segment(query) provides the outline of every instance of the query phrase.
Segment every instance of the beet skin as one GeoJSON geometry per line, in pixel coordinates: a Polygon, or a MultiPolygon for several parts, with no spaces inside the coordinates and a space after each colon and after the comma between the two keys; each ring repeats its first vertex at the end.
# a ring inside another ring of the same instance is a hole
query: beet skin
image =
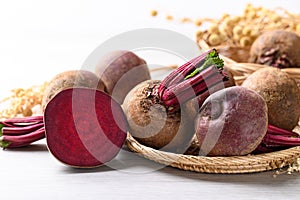
{"type": "Polygon", "coordinates": [[[266,133],[268,124],[267,111],[267,106],[264,100],[260,95],[253,91],[240,86],[235,86],[223,89],[213,94],[207,98],[200,110],[200,112],[196,120],[196,134],[200,147],[200,154],[215,156],[229,156],[246,155],[252,152],[261,142],[266,133]]]}
{"type": "Polygon", "coordinates": [[[299,55],[300,47],[300,36],[296,33],[290,31],[282,30],[270,30],[272,31],[267,31],[260,35],[254,42],[251,47],[250,52],[249,63],[256,63],[275,67],[280,68],[300,68],[300,59],[299,55]]]}
{"type": "Polygon", "coordinates": [[[193,117],[195,117],[193,104],[181,105],[181,108],[175,108],[175,110],[170,111],[171,107],[166,107],[158,96],[158,88],[161,81],[157,80],[149,80],[141,83],[131,90],[124,101],[123,108],[128,120],[130,133],[136,140],[145,145],[153,148],[171,152],[182,153],[186,150],[194,134],[193,117]]]}
{"type": "Polygon", "coordinates": [[[288,73],[280,69],[272,67],[265,67],[257,70],[247,77],[245,81],[241,84],[244,87],[255,91],[263,97],[267,104],[268,108],[268,120],[271,125],[284,129],[288,130],[292,130],[298,125],[300,114],[300,91],[295,80],[290,77],[288,73]]]}
{"type": "Polygon", "coordinates": [[[146,61],[138,56],[134,53],[130,51],[124,50],[118,50],[110,52],[100,59],[95,69],[95,74],[100,77],[103,82],[105,86],[105,91],[109,94],[118,102],[122,104],[126,96],[130,90],[138,84],[146,80],[151,79],[150,72],[147,65],[146,61]]]}
{"type": "Polygon", "coordinates": [[[54,76],[47,85],[44,92],[43,96],[42,105],[43,110],[44,110],[48,102],[59,92],[65,89],[74,87],[78,87],[91,88],[100,90],[104,91],[105,87],[105,86],[101,79],[92,72],[84,70],[67,70],[69,71],[64,71],[54,76]]]}
{"type": "Polygon", "coordinates": [[[44,119],[47,144],[49,150],[58,160],[67,165],[80,168],[88,168],[100,166],[114,158],[117,154],[125,141],[127,132],[127,122],[121,106],[107,94],[99,90],[84,88],[69,88],[60,92],[47,104],[44,115],[44,119]]]}

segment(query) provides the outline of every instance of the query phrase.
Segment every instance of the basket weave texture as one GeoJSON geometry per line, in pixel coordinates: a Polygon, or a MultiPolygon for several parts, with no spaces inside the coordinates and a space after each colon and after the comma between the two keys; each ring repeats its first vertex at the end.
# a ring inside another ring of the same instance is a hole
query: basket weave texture
{"type": "Polygon", "coordinates": [[[261,172],[281,168],[294,163],[296,159],[300,157],[300,146],[294,147],[284,150],[256,155],[239,156],[223,157],[216,157],[198,156],[178,154],[167,152],[157,150],[143,145],[139,143],[129,134],[128,135],[126,142],[127,147],[132,151],[143,157],[161,164],[174,167],[179,169],[205,173],[235,174],[240,173],[248,173],[261,172]]]}
{"type": "MultiPolygon", "coordinates": [[[[207,173],[234,174],[241,173],[251,173],[279,169],[293,164],[300,156],[300,146],[290,148],[283,150],[273,152],[254,155],[223,157],[217,157],[199,156],[179,154],[162,151],[151,148],[141,144],[137,141],[128,133],[126,144],[130,150],[145,158],[161,164],[174,167],[179,169],[192,171],[196,172],[207,173]]],[[[242,60],[246,61],[249,55],[247,50],[239,48],[240,49],[224,47],[216,47],[225,63],[225,65],[233,75],[236,85],[241,85],[244,80],[257,69],[268,66],[244,62],[238,62],[232,59],[235,58],[240,61],[242,60]],[[226,51],[226,56],[221,53],[226,51]]],[[[300,84],[300,68],[286,68],[285,71],[300,84]]],[[[200,41],[199,44],[200,48],[206,50],[210,48],[204,41],[200,41]]]]}

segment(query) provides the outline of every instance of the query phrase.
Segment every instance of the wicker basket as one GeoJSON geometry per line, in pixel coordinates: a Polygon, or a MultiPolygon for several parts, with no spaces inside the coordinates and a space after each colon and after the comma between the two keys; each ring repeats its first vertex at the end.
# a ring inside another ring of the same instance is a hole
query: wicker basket
{"type": "MultiPolygon", "coordinates": [[[[219,173],[226,174],[247,173],[260,172],[278,169],[291,165],[300,157],[300,146],[274,152],[255,155],[224,157],[215,157],[199,156],[178,154],[161,151],[143,145],[138,142],[129,134],[126,141],[126,144],[130,150],[145,158],[167,166],[171,166],[179,169],[205,173],[219,173]]],[[[232,47],[216,47],[222,56],[228,69],[232,72],[236,84],[239,85],[252,73],[259,68],[267,66],[243,62],[238,62],[233,60],[232,58],[236,58],[240,61],[246,61],[249,55],[247,49],[236,48],[232,47]]],[[[285,71],[299,83],[300,83],[300,69],[296,68],[288,68],[283,70],[285,71]]],[[[205,50],[210,48],[204,41],[200,41],[199,45],[201,49],[205,50]]]]}

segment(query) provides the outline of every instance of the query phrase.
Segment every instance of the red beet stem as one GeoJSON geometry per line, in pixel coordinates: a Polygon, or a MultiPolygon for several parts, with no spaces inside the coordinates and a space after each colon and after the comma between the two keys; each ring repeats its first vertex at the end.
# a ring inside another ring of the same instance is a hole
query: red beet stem
{"type": "Polygon", "coordinates": [[[2,134],[5,135],[21,135],[30,133],[44,126],[45,125],[41,122],[39,123],[33,124],[27,125],[29,126],[25,126],[19,127],[21,126],[15,126],[3,127],[2,130],[2,134]]]}
{"type": "Polygon", "coordinates": [[[160,98],[166,107],[180,107],[180,104],[185,102],[201,94],[206,93],[202,98],[203,99],[207,98],[207,92],[210,88],[219,83],[228,80],[228,77],[223,72],[223,62],[218,56],[216,50],[211,50],[206,52],[186,63],[174,71],[163,80],[158,89],[158,94],[160,98]]]}
{"type": "Polygon", "coordinates": [[[11,127],[14,125],[4,122],[6,121],[0,121],[0,131],[2,127],[11,127]]]}
{"type": "Polygon", "coordinates": [[[40,128],[28,134],[15,136],[9,135],[4,135],[1,137],[0,138],[0,147],[5,148],[11,148],[22,147],[27,146],[34,142],[39,140],[45,138],[45,128],[43,127],[40,128]]]}
{"type": "Polygon", "coordinates": [[[265,136],[260,144],[253,153],[266,153],[286,148],[300,145],[300,135],[294,132],[277,127],[270,124],[268,126],[267,132],[265,136]]]}
{"type": "Polygon", "coordinates": [[[171,85],[173,85],[182,82],[187,75],[196,68],[197,64],[201,64],[204,63],[206,56],[210,51],[208,51],[193,59],[184,64],[177,69],[172,73],[167,76],[161,83],[159,87],[159,91],[162,91],[171,85]]]}
{"type": "Polygon", "coordinates": [[[278,135],[286,136],[291,137],[299,137],[299,134],[296,133],[291,131],[287,130],[274,126],[270,124],[268,125],[267,134],[278,135]]]}
{"type": "Polygon", "coordinates": [[[274,151],[274,148],[273,147],[269,147],[267,146],[263,143],[261,143],[253,152],[254,154],[267,153],[274,151]]]}
{"type": "Polygon", "coordinates": [[[224,89],[225,88],[224,81],[221,81],[217,83],[216,84],[211,86],[209,89],[210,90],[205,90],[202,94],[197,97],[199,97],[198,99],[198,103],[200,109],[201,106],[204,102],[207,97],[208,99],[208,96],[217,91],[221,89],[224,89]]]}
{"type": "Polygon", "coordinates": [[[269,144],[265,144],[264,141],[263,142],[259,144],[259,146],[251,153],[255,154],[268,153],[284,149],[288,148],[289,147],[284,147],[280,145],[269,144]]]}
{"type": "Polygon", "coordinates": [[[13,125],[25,125],[31,123],[29,124],[34,123],[43,122],[43,116],[31,116],[27,117],[13,118],[5,119],[3,122],[3,123],[13,125]]]}
{"type": "Polygon", "coordinates": [[[276,145],[285,147],[290,146],[299,146],[300,144],[300,139],[298,136],[297,138],[293,137],[288,137],[280,135],[275,135],[267,134],[264,139],[264,142],[267,144],[272,145],[276,145]]]}
{"type": "Polygon", "coordinates": [[[164,91],[161,97],[161,99],[167,107],[168,106],[172,106],[176,107],[180,102],[183,103],[197,96],[200,96],[202,100],[204,100],[208,97],[210,93],[215,92],[216,89],[224,88],[224,86],[222,87],[213,87],[216,85],[224,85],[223,78],[224,80],[224,76],[220,71],[220,70],[213,66],[207,68],[200,73],[190,79],[187,80],[179,83],[177,85],[173,85],[166,89],[164,91]]]}

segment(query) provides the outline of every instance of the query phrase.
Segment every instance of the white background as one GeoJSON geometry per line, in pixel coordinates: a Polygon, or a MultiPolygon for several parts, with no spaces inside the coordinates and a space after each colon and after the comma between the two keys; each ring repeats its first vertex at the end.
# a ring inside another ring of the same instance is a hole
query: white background
{"type": "MultiPolygon", "coordinates": [[[[175,20],[170,22],[165,19],[166,14],[172,15],[178,19],[185,17],[221,17],[223,13],[241,14],[246,4],[251,1],[235,0],[218,1],[160,0],[133,0],[129,1],[115,0],[104,1],[88,0],[12,0],[8,1],[0,0],[0,64],[1,68],[0,85],[1,90],[0,97],[4,97],[10,89],[18,87],[26,87],[46,81],[58,73],[70,69],[79,69],[89,54],[99,45],[110,38],[123,32],[139,28],[162,28],[179,32],[192,39],[197,28],[191,24],[182,24],[175,20]],[[152,9],[158,10],[158,16],[154,18],[149,15],[152,9]]],[[[42,140],[38,145],[23,149],[11,151],[0,151],[0,166],[1,178],[0,185],[1,199],[146,199],[152,198],[159,199],[280,199],[300,199],[300,179],[298,175],[282,175],[274,179],[272,176],[275,172],[246,175],[213,175],[193,173],[170,168],[165,168],[132,155],[121,154],[114,162],[125,163],[123,170],[113,170],[105,166],[95,170],[74,170],[64,166],[55,160],[48,152],[42,140]]],[[[296,0],[290,1],[275,0],[271,1],[252,0],[253,6],[262,5],[269,8],[283,7],[294,13],[299,13],[300,2],[296,0]]],[[[147,62],[162,64],[174,64],[172,60],[167,60],[163,57],[147,57],[147,62]]]]}
{"type": "MultiPolygon", "coordinates": [[[[5,90],[21,86],[27,87],[33,84],[39,84],[50,79],[56,74],[68,69],[79,69],[89,54],[97,47],[105,41],[118,34],[140,28],[161,28],[175,31],[185,35],[194,40],[194,34],[197,29],[193,24],[181,24],[178,20],[184,17],[189,17],[193,19],[200,17],[211,17],[220,18],[223,13],[241,14],[245,6],[248,1],[243,0],[209,1],[171,0],[132,0],[128,1],[116,0],[103,1],[97,0],[11,0],[8,1],[0,0],[0,61],[1,71],[0,84],[1,90],[5,90]],[[150,11],[154,9],[158,10],[158,16],[154,18],[150,16],[150,11]],[[177,18],[171,22],[165,19],[167,13],[177,18]]],[[[299,2],[295,0],[285,1],[276,0],[270,1],[252,0],[254,6],[262,5],[272,8],[280,6],[286,8],[291,12],[297,13],[299,9],[299,2]]],[[[160,59],[159,58],[150,57],[146,60],[151,63],[160,59]]],[[[165,63],[162,57],[160,65],[165,63]]]]}

